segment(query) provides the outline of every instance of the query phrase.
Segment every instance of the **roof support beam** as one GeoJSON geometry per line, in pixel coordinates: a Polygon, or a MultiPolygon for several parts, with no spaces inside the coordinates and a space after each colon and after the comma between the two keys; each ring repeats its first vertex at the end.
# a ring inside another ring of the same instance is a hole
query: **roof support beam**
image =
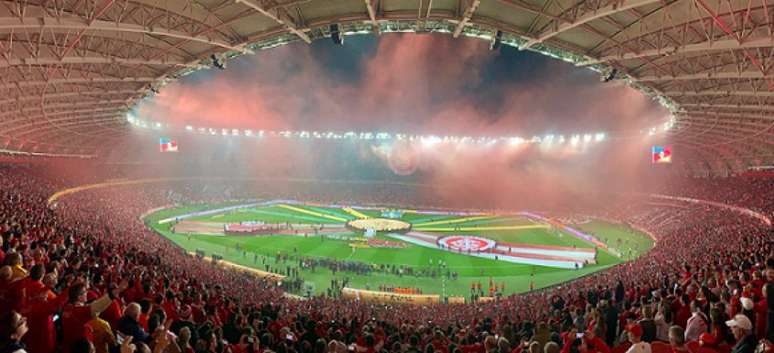
{"type": "MultiPolygon", "coordinates": [[[[470,1],[468,5],[463,14],[462,19],[458,23],[453,33],[453,38],[458,38],[467,23],[469,22],[477,8],[480,4],[480,0],[468,0],[470,1]]],[[[461,1],[466,1],[464,0],[458,0],[461,1]]]]}
{"type": "Polygon", "coordinates": [[[108,112],[93,114],[87,116],[83,116],[79,115],[73,116],[72,115],[61,118],[44,120],[38,120],[25,124],[16,125],[10,129],[2,131],[3,134],[12,134],[19,137],[29,132],[38,130],[40,129],[35,129],[29,130],[30,127],[49,125],[55,126],[64,125],[58,123],[67,123],[67,126],[74,125],[81,123],[86,123],[90,121],[108,122],[119,121],[120,117],[114,113],[108,112]]]}
{"type": "Polygon", "coordinates": [[[589,22],[608,16],[635,8],[660,2],[663,0],[621,0],[614,3],[585,14],[571,22],[566,22],[559,24],[555,21],[554,24],[554,29],[543,33],[536,38],[525,43],[520,49],[527,49],[536,44],[541,43],[555,36],[589,22]]]}
{"type": "Polygon", "coordinates": [[[723,112],[711,111],[697,110],[687,111],[687,115],[695,117],[697,116],[716,117],[739,118],[751,118],[774,121],[774,117],[762,112],[758,113],[737,113],[723,112]]]}
{"type": "MultiPolygon", "coordinates": [[[[94,118],[86,120],[77,119],[56,123],[48,123],[44,121],[40,121],[27,127],[27,130],[20,131],[11,133],[18,138],[23,138],[27,136],[32,136],[39,135],[43,132],[48,131],[53,131],[60,132],[63,128],[78,129],[80,135],[91,137],[102,136],[104,131],[118,131],[113,127],[107,126],[106,123],[112,123],[117,121],[117,117],[108,115],[101,117],[95,116],[94,118]],[[92,127],[99,127],[103,128],[99,132],[93,131],[92,127]],[[86,129],[80,130],[84,127],[88,127],[91,129],[86,129]],[[83,132],[88,130],[88,133],[83,132]]],[[[49,140],[48,136],[42,140],[49,140]]]]}
{"type": "Polygon", "coordinates": [[[285,27],[287,30],[296,35],[301,39],[308,44],[311,43],[310,37],[305,33],[300,30],[292,23],[283,19],[267,10],[262,7],[253,0],[235,0],[236,3],[240,3],[252,9],[273,20],[279,24],[285,27]]]}
{"type": "Polygon", "coordinates": [[[769,122],[758,123],[746,121],[738,121],[725,119],[719,120],[709,120],[700,118],[696,118],[688,119],[684,119],[682,123],[686,127],[692,126],[699,127],[718,127],[729,133],[741,131],[752,133],[758,132],[762,129],[766,129],[770,127],[771,123],[769,122]]]}
{"type": "Polygon", "coordinates": [[[719,104],[697,103],[678,103],[682,107],[707,108],[711,109],[716,108],[736,109],[745,110],[768,111],[774,112],[774,106],[759,105],[743,104],[719,104]]]}
{"type": "Polygon", "coordinates": [[[68,111],[48,114],[39,113],[27,115],[10,120],[3,121],[0,127],[9,128],[5,130],[0,128],[0,134],[1,134],[7,131],[12,131],[21,126],[25,126],[29,125],[23,123],[33,121],[29,124],[33,124],[37,122],[54,121],[73,119],[87,119],[96,116],[106,116],[108,115],[116,117],[116,120],[125,121],[125,119],[121,119],[121,115],[117,114],[111,109],[95,109],[91,110],[68,111]],[[62,117],[62,116],[67,118],[51,118],[54,117],[62,117]]]}
{"type": "Polygon", "coordinates": [[[120,89],[118,90],[89,90],[78,92],[49,93],[42,95],[37,95],[21,96],[0,100],[0,106],[9,103],[20,101],[28,101],[43,100],[73,97],[88,96],[122,95],[129,94],[134,94],[144,92],[144,90],[124,90],[120,89]]]}
{"type": "Polygon", "coordinates": [[[230,50],[242,52],[246,50],[244,45],[233,45],[223,41],[215,40],[202,36],[193,36],[183,32],[159,28],[144,27],[140,25],[125,23],[118,23],[110,21],[95,20],[90,23],[85,23],[82,18],[74,17],[68,18],[66,17],[58,19],[49,17],[29,18],[5,17],[0,17],[0,32],[11,32],[19,30],[29,30],[37,32],[41,32],[45,30],[60,31],[75,31],[88,30],[93,31],[138,33],[155,36],[163,36],[193,41],[207,44],[230,50]]]}
{"type": "Polygon", "coordinates": [[[0,68],[12,66],[35,65],[48,65],[71,64],[113,64],[138,65],[178,66],[199,69],[207,68],[206,66],[196,63],[188,63],[178,60],[152,60],[106,57],[79,57],[65,57],[61,59],[53,58],[33,58],[13,59],[0,61],[0,68]]]}
{"type": "MultiPolygon", "coordinates": [[[[96,134],[90,135],[84,135],[77,140],[76,144],[80,147],[104,146],[106,141],[114,140],[126,134],[126,132],[121,132],[113,128],[107,127],[101,123],[92,123],[83,125],[89,127],[102,128],[96,134]]],[[[69,140],[65,137],[68,134],[63,134],[63,130],[67,132],[72,130],[68,128],[59,129],[53,126],[48,127],[38,130],[35,138],[53,142],[59,144],[60,144],[69,140]]],[[[100,151],[98,147],[96,151],[100,151]]]]}
{"type": "Polygon", "coordinates": [[[716,79],[761,79],[774,77],[774,73],[765,74],[759,71],[746,71],[740,73],[732,72],[702,73],[684,74],[668,76],[645,76],[638,78],[632,78],[633,81],[638,82],[655,82],[664,81],[687,80],[716,79]]]}
{"type": "Polygon", "coordinates": [[[376,13],[374,8],[373,1],[380,1],[378,0],[364,0],[369,17],[370,20],[372,25],[372,28],[377,35],[381,34],[381,32],[379,24],[377,20],[376,19],[376,13]]]}
{"type": "Polygon", "coordinates": [[[0,89],[9,88],[41,86],[56,84],[78,84],[101,83],[148,83],[155,82],[158,78],[148,77],[131,77],[123,78],[101,77],[97,78],[77,78],[57,79],[53,79],[45,81],[23,81],[11,83],[0,84],[0,89]]]}
{"type": "Polygon", "coordinates": [[[670,91],[664,92],[664,95],[671,97],[692,96],[742,96],[765,97],[774,97],[774,92],[766,91],[735,91],[710,90],[705,91],[700,91],[696,92],[688,91],[670,91]]]}
{"type": "Polygon", "coordinates": [[[613,55],[605,56],[595,60],[591,60],[578,65],[591,65],[610,62],[611,61],[622,61],[656,56],[682,54],[697,52],[710,51],[733,50],[740,49],[755,48],[774,47],[774,37],[762,37],[742,42],[740,42],[735,39],[731,39],[715,41],[708,41],[680,46],[667,47],[663,48],[639,51],[640,52],[631,52],[620,55],[613,55]]]}
{"type": "MultiPolygon", "coordinates": [[[[26,116],[23,111],[40,111],[47,115],[58,113],[63,111],[53,111],[49,112],[49,110],[62,109],[80,107],[94,107],[91,109],[99,109],[95,107],[111,107],[106,109],[113,110],[118,112],[126,108],[126,100],[104,100],[102,101],[91,101],[81,102],[63,103],[32,107],[25,107],[20,110],[9,110],[4,112],[0,112],[0,117],[15,115],[26,116]]],[[[82,112],[88,112],[91,110],[75,110],[82,112]]],[[[63,110],[66,112],[72,110],[63,110]]],[[[4,125],[5,121],[2,122],[4,125]]]]}

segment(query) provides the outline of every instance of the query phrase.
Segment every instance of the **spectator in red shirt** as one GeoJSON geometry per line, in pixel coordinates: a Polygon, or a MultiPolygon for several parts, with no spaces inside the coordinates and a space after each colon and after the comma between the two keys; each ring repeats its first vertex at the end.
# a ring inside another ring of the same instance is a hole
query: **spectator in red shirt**
{"type": "Polygon", "coordinates": [[[63,300],[57,297],[42,281],[44,274],[44,269],[42,264],[36,264],[30,270],[30,275],[26,278],[22,280],[22,287],[25,293],[24,304],[23,310],[28,317],[29,334],[25,338],[25,343],[29,352],[34,353],[53,353],[56,347],[56,334],[53,317],[61,308],[63,304],[63,300]]]}
{"type": "Polygon", "coordinates": [[[88,339],[89,335],[87,323],[93,318],[97,316],[111,305],[112,299],[122,292],[127,286],[127,282],[123,280],[117,288],[108,289],[107,293],[91,303],[87,304],[87,287],[85,283],[81,282],[76,284],[69,288],[68,297],[69,297],[68,304],[64,306],[62,317],[63,339],[62,344],[64,353],[67,353],[77,341],[84,338],[88,339]]]}

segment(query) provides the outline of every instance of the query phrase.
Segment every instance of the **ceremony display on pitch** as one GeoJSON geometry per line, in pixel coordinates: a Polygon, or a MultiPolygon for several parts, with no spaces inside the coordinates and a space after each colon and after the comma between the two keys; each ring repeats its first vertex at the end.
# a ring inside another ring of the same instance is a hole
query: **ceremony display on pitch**
{"type": "Polygon", "coordinates": [[[594,220],[562,220],[531,212],[494,213],[367,206],[318,204],[288,200],[185,206],[161,210],[147,217],[146,222],[154,229],[191,253],[281,278],[289,292],[337,293],[344,287],[370,291],[397,291],[455,297],[508,295],[548,286],[591,273],[634,258],[652,247],[652,239],[626,226],[594,220]]]}

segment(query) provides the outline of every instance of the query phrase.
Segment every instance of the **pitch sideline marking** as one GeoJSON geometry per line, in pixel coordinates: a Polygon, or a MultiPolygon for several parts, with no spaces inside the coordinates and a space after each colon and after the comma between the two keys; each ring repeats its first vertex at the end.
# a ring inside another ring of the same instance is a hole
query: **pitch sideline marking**
{"type": "Polygon", "coordinates": [[[420,231],[442,231],[440,232],[449,231],[466,231],[489,230],[508,230],[531,229],[548,229],[551,227],[548,225],[522,225],[520,226],[501,226],[479,227],[459,227],[461,228],[449,227],[431,228],[419,227],[419,226],[413,229],[420,231]]]}
{"type": "Polygon", "coordinates": [[[460,218],[453,219],[447,220],[442,220],[430,222],[414,224],[414,226],[418,227],[422,227],[431,225],[448,224],[462,223],[470,221],[488,218],[492,218],[495,216],[491,216],[479,216],[460,218]]]}
{"type": "Polygon", "coordinates": [[[339,217],[348,217],[352,216],[344,212],[339,212],[335,209],[327,209],[322,206],[311,205],[307,204],[299,204],[295,206],[297,207],[315,212],[319,212],[321,213],[339,217]]]}
{"type": "Polygon", "coordinates": [[[341,222],[348,222],[348,220],[344,218],[340,217],[333,216],[316,212],[284,204],[280,204],[277,206],[302,213],[308,214],[316,216],[335,220],[341,222]]]}
{"type": "Polygon", "coordinates": [[[343,207],[342,210],[360,219],[365,219],[372,218],[350,207],[343,207]]]}

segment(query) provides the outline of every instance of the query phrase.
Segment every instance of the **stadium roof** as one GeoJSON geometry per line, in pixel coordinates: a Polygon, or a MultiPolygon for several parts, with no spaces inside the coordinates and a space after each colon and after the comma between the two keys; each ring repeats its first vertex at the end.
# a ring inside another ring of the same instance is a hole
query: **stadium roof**
{"type": "Polygon", "coordinates": [[[0,148],[10,150],[73,154],[93,154],[130,132],[125,113],[140,99],[178,77],[213,64],[212,53],[224,58],[297,41],[308,42],[330,36],[330,24],[339,24],[342,33],[441,32],[493,40],[499,29],[503,44],[541,52],[600,71],[604,75],[623,81],[662,101],[676,116],[676,129],[670,130],[669,141],[684,152],[691,168],[735,170],[753,164],[774,163],[774,4],[769,0],[333,0],[292,0],[282,1],[248,0],[44,0],[15,1],[3,0],[0,9],[0,148]]]}

